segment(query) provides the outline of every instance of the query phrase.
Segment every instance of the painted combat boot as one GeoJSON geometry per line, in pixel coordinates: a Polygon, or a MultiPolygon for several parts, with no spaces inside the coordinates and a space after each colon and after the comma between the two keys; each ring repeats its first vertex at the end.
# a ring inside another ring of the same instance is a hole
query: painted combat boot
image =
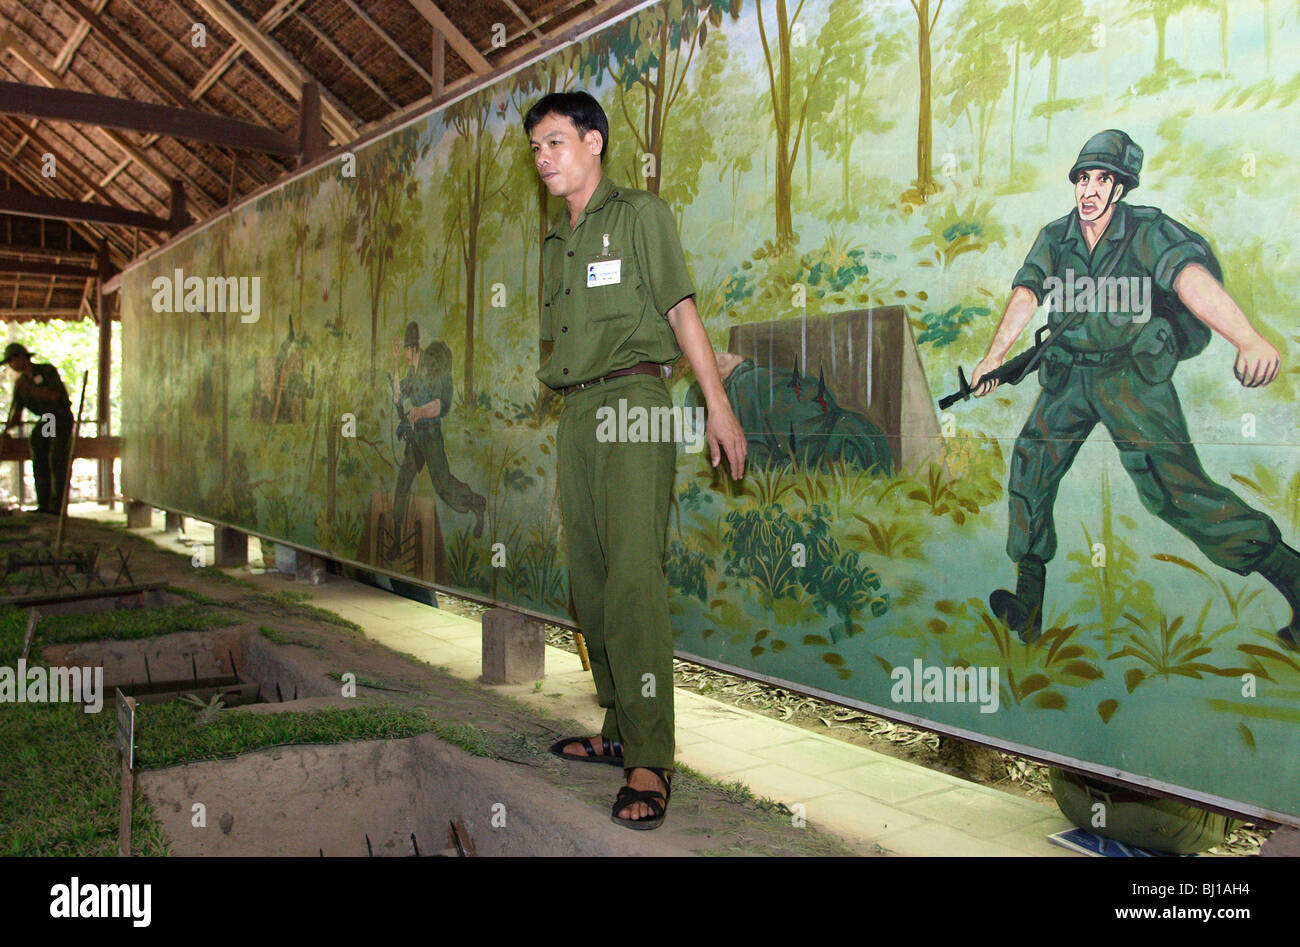
{"type": "Polygon", "coordinates": [[[1290,622],[1277,632],[1278,636],[1289,649],[1300,650],[1300,553],[1280,541],[1257,564],[1256,571],[1274,586],[1285,598],[1292,611],[1290,622]]]}
{"type": "Polygon", "coordinates": [[[1014,594],[1004,589],[995,590],[989,597],[990,610],[1011,629],[1017,633],[1023,643],[1031,643],[1039,638],[1042,632],[1042,612],[1045,584],[1045,563],[1036,556],[1026,556],[1018,564],[1017,586],[1014,594]]]}

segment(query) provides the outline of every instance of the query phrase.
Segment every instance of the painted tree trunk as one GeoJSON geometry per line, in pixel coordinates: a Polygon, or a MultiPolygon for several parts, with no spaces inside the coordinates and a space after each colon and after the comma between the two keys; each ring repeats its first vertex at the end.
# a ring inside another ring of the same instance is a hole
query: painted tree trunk
{"type": "Polygon", "coordinates": [[[917,189],[923,197],[936,191],[933,179],[932,164],[932,74],[930,33],[929,0],[921,0],[916,7],[918,22],[918,48],[919,94],[917,137],[917,189]]]}

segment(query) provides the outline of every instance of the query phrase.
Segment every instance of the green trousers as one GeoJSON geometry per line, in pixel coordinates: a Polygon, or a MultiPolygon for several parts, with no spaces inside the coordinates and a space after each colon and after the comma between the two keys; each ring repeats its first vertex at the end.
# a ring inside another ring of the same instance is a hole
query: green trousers
{"type": "Polygon", "coordinates": [[[1144,507],[1190,539],[1213,563],[1242,575],[1252,572],[1257,562],[1281,539],[1279,529],[1268,516],[1246,505],[1236,494],[1212,480],[1202,467],[1191,440],[1176,391],[1169,380],[1152,385],[1141,378],[1127,357],[1100,366],[1072,365],[1065,376],[1056,380],[1053,391],[1042,390],[1015,445],[1008,485],[1010,513],[1007,552],[1015,563],[1030,554],[1049,562],[1058,549],[1053,513],[1059,482],[1068,471],[1084,441],[1099,422],[1105,426],[1118,450],[1123,467],[1135,483],[1144,507]]]}
{"type": "Polygon", "coordinates": [[[33,476],[38,507],[42,511],[58,513],[61,509],[66,483],[68,456],[71,449],[71,437],[74,421],[71,415],[55,414],[55,436],[47,437],[42,434],[43,422],[38,421],[32,430],[29,440],[33,465],[33,476]]]}
{"type": "Polygon", "coordinates": [[[626,399],[626,409],[672,406],[663,380],[634,374],[600,383],[566,396],[557,434],[557,469],[571,592],[577,621],[586,641],[599,704],[606,712],[601,734],[623,743],[625,767],[661,767],[671,771],[674,765],[673,648],[663,557],[676,460],[675,443],[600,442],[596,435],[604,408],[618,413],[620,399],[626,399]]]}
{"type": "Polygon", "coordinates": [[[440,425],[429,429],[416,429],[406,438],[406,451],[398,473],[394,497],[394,532],[400,536],[404,528],[406,510],[413,482],[418,473],[427,466],[429,476],[436,493],[452,510],[463,513],[472,509],[476,494],[467,484],[457,479],[450,470],[440,425]]]}

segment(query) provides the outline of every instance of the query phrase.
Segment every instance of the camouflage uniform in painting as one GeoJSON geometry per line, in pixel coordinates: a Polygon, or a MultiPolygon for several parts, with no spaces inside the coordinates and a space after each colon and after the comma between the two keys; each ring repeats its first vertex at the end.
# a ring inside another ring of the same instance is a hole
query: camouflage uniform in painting
{"type": "MultiPolygon", "coordinates": [[[[450,410],[453,394],[451,353],[444,341],[436,340],[425,347],[415,367],[402,378],[400,384],[400,402],[403,420],[410,407],[419,407],[437,399],[441,404],[436,418],[419,418],[413,425],[404,420],[399,426],[405,446],[405,453],[399,469],[394,496],[394,532],[396,545],[402,535],[412,485],[417,474],[427,466],[430,479],[437,494],[453,510],[460,513],[473,512],[476,517],[474,536],[481,536],[485,499],[451,473],[441,430],[441,420],[450,410]]],[[[418,346],[418,328],[415,323],[409,323],[406,335],[407,347],[418,346]]]]}
{"type": "MultiPolygon", "coordinates": [[[[892,474],[893,463],[885,433],[864,415],[841,407],[820,373],[818,379],[800,373],[795,366],[787,373],[759,367],[752,359],[745,359],[726,376],[723,387],[746,434],[751,466],[795,464],[802,467],[826,467],[840,460],[866,470],[875,468],[885,476],[892,474]]],[[[703,407],[703,401],[697,384],[688,389],[687,407],[703,407]]]]}
{"type": "MultiPolygon", "coordinates": [[[[1106,289],[1107,304],[1053,306],[1049,318],[1055,341],[1038,367],[1041,391],[1015,444],[1008,486],[1010,513],[1007,552],[1020,571],[1016,594],[999,589],[990,598],[991,610],[1029,641],[1040,633],[1045,566],[1058,551],[1053,511],[1059,484],[1097,423],[1105,426],[1146,509],[1191,539],[1211,562],[1242,575],[1257,571],[1278,588],[1293,607],[1292,623],[1279,634],[1291,645],[1296,631],[1295,611],[1300,608],[1300,557],[1284,544],[1273,520],[1209,477],[1199,460],[1171,377],[1179,360],[1199,354],[1210,341],[1211,329],[1188,310],[1172,288],[1185,266],[1196,264],[1221,281],[1220,267],[1205,239],[1153,208],[1116,203],[1113,216],[1090,252],[1082,231],[1078,209],[1043,228],[1012,284],[1032,291],[1041,304],[1065,286],[1108,287],[1131,287],[1132,293],[1106,289]]],[[[1142,152],[1123,132],[1101,132],[1086,144],[1069,177],[1096,167],[1113,173],[1129,192],[1137,186],[1142,152]]]]}

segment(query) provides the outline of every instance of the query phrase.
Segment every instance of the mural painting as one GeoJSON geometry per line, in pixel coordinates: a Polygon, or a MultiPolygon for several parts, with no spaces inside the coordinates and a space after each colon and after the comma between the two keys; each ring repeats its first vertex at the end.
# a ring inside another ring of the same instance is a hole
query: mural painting
{"type": "MultiPolygon", "coordinates": [[[[612,123],[605,174],[658,195],[673,209],[726,389],[749,438],[750,470],[733,484],[699,450],[679,450],[665,562],[678,653],[937,729],[1299,824],[1300,651],[1295,650],[1300,499],[1296,220],[1300,193],[1289,185],[1300,22],[1268,6],[1207,8],[1184,0],[1022,2],[667,0],[647,7],[260,195],[148,257],[123,277],[125,493],[377,570],[568,620],[570,600],[554,463],[560,396],[539,384],[541,244],[559,209],[536,178],[520,117],[545,92],[582,87],[600,99],[612,123]],[[256,307],[223,305],[213,279],[260,277],[256,307]]],[[[676,364],[669,382],[675,406],[702,406],[687,366],[676,364]]]]}

